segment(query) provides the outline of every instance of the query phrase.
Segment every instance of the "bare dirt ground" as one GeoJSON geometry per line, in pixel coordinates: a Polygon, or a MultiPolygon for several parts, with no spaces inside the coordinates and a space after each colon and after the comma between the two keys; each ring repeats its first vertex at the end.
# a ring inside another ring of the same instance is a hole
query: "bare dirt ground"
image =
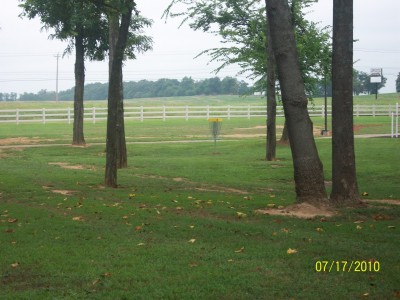
{"type": "Polygon", "coordinates": [[[14,138],[10,138],[0,139],[0,146],[17,145],[29,145],[34,144],[34,145],[44,141],[47,142],[51,142],[56,140],[54,139],[42,139],[38,137],[29,138],[27,137],[16,137],[14,138]]]}
{"type": "MultiPolygon", "coordinates": [[[[321,217],[332,217],[338,215],[338,211],[331,207],[327,206],[317,207],[312,205],[308,203],[302,203],[300,204],[296,204],[285,207],[280,207],[278,208],[274,207],[263,209],[257,210],[256,213],[270,215],[286,216],[293,217],[309,219],[320,216],[321,217]]],[[[390,199],[384,199],[382,200],[362,200],[362,203],[370,204],[369,203],[379,204],[400,205],[400,200],[390,199]]]]}
{"type": "Polygon", "coordinates": [[[93,170],[97,169],[93,166],[79,165],[69,165],[68,163],[60,162],[50,162],[47,164],[51,165],[55,165],[60,167],[61,168],[65,169],[80,170],[93,170]]]}
{"type": "Polygon", "coordinates": [[[308,203],[299,203],[301,204],[296,204],[281,208],[281,207],[277,208],[273,207],[274,208],[269,208],[257,210],[256,213],[261,214],[281,216],[285,216],[309,219],[319,216],[324,217],[330,217],[334,216],[338,214],[338,212],[332,208],[327,206],[325,207],[317,207],[312,205],[308,203]]]}

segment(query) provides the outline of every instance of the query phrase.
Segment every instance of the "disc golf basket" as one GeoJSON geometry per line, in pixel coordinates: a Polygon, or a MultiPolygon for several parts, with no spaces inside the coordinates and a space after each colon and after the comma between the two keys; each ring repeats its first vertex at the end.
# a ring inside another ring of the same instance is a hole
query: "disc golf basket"
{"type": "Polygon", "coordinates": [[[216,144],[218,136],[220,135],[222,124],[223,119],[221,118],[209,118],[208,120],[209,124],[209,128],[213,139],[214,141],[214,149],[216,148],[216,144]]]}

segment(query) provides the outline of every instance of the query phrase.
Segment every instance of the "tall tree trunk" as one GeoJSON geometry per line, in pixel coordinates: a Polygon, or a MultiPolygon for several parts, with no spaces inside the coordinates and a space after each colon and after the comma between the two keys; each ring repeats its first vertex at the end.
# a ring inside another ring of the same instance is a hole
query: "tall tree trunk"
{"type": "Polygon", "coordinates": [[[353,123],[353,0],[333,0],[333,46],[332,69],[332,157],[332,186],[331,201],[338,204],[353,203],[359,200],[358,187],[356,175],[353,123]]]}
{"type": "Polygon", "coordinates": [[[108,108],[107,129],[106,154],[105,185],[109,187],[117,187],[118,148],[118,135],[121,131],[121,120],[118,116],[122,86],[122,64],[128,36],[130,22],[134,5],[134,0],[125,0],[125,9],[121,16],[121,23],[119,27],[117,42],[116,42],[112,57],[111,70],[109,78],[108,108]]]}
{"type": "MultiPolygon", "coordinates": [[[[123,95],[123,80],[122,67],[121,71],[120,80],[121,78],[120,86],[120,90],[118,98],[116,101],[118,101],[117,116],[118,120],[117,143],[117,168],[127,168],[127,154],[125,134],[124,125],[124,118],[123,95]]],[[[110,13],[109,16],[109,70],[109,74],[111,74],[112,64],[118,37],[119,29],[119,18],[118,14],[114,13],[110,13]]]]}
{"type": "Polygon", "coordinates": [[[76,52],[75,69],[75,80],[74,103],[74,111],[73,134],[73,138],[72,145],[85,145],[84,132],[83,133],[84,117],[84,106],[83,102],[84,94],[85,72],[84,58],[85,52],[83,43],[83,39],[82,35],[78,34],[75,38],[75,48],[76,52]]]}
{"type": "Polygon", "coordinates": [[[267,23],[267,59],[267,122],[267,126],[266,159],[268,161],[272,161],[276,160],[276,99],[275,80],[276,82],[275,73],[275,59],[271,41],[271,36],[268,21],[267,23]]]}
{"type": "Polygon", "coordinates": [[[294,31],[291,20],[290,10],[287,1],[279,0],[268,0],[266,4],[271,33],[272,43],[273,48],[277,65],[278,76],[282,91],[282,97],[289,136],[294,168],[294,177],[296,189],[297,202],[309,202],[317,204],[327,201],[322,164],[319,158],[313,135],[312,124],[307,109],[308,100],[305,94],[305,90],[298,59],[294,31]]]}

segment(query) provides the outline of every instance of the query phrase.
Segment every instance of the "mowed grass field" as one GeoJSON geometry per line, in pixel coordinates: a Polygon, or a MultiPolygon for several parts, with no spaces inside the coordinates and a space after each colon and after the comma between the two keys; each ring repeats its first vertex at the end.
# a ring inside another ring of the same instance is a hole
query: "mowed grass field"
{"type": "MultiPolygon", "coordinates": [[[[110,189],[103,186],[105,155],[105,122],[84,124],[88,147],[71,147],[72,126],[67,124],[0,124],[0,299],[321,299],[397,299],[400,295],[400,258],[399,254],[400,196],[399,139],[381,138],[356,138],[357,169],[360,193],[368,193],[363,199],[380,201],[368,202],[366,207],[340,209],[334,217],[317,217],[308,219],[258,214],[256,210],[272,206],[286,206],[294,203],[295,199],[291,156],[289,146],[277,145],[278,161],[265,162],[265,118],[223,120],[222,135],[215,149],[210,137],[207,120],[151,120],[126,122],[129,167],[118,172],[119,189],[110,189]],[[17,144],[47,145],[49,147],[18,147],[17,144]]],[[[314,118],[318,149],[323,162],[328,192],[331,186],[331,139],[318,137],[318,129],[323,126],[322,118],[314,118]]],[[[357,133],[367,134],[390,130],[390,119],[383,117],[360,117],[355,119],[357,133]]],[[[279,130],[283,122],[279,119],[279,130]]]]}
{"type": "MultiPolygon", "coordinates": [[[[155,98],[125,99],[125,106],[182,106],[187,105],[196,106],[211,105],[209,106],[228,105],[259,105],[261,106],[266,104],[265,96],[255,96],[253,95],[245,96],[225,95],[207,96],[200,96],[165,97],[155,98]]],[[[12,109],[21,108],[30,109],[53,108],[73,108],[73,101],[61,101],[57,102],[53,101],[17,101],[15,102],[0,102],[0,109],[12,109]]],[[[375,95],[370,95],[354,96],[354,105],[383,105],[394,104],[400,102],[400,93],[390,93],[378,95],[378,100],[375,100],[375,95]]],[[[107,107],[107,101],[85,101],[85,107],[107,107]]],[[[316,105],[321,105],[325,102],[323,98],[315,98],[309,101],[316,105]]],[[[332,104],[330,96],[328,99],[328,105],[332,104]]],[[[278,98],[278,105],[281,103],[278,98]]]]}

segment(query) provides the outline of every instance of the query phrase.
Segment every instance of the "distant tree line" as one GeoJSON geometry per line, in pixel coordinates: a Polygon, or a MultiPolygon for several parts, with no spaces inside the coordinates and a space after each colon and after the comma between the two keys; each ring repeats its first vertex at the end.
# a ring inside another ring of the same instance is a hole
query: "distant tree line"
{"type": "MultiPolygon", "coordinates": [[[[196,81],[190,77],[185,77],[181,80],[173,79],[160,79],[156,81],[143,80],[135,82],[135,81],[124,82],[124,99],[181,96],[210,95],[223,95],[227,94],[236,95],[242,95],[251,93],[251,87],[245,82],[232,77],[225,77],[222,79],[215,77],[196,81]]],[[[108,83],[93,83],[85,85],[85,89],[84,100],[103,100],[107,99],[108,87],[108,83]]],[[[40,90],[38,93],[24,93],[19,96],[19,100],[24,101],[32,101],[55,100],[55,91],[40,90]]],[[[74,88],[59,92],[59,100],[72,100],[74,97],[74,88]]],[[[12,97],[8,95],[6,100],[16,100],[16,94],[12,97]]]]}

